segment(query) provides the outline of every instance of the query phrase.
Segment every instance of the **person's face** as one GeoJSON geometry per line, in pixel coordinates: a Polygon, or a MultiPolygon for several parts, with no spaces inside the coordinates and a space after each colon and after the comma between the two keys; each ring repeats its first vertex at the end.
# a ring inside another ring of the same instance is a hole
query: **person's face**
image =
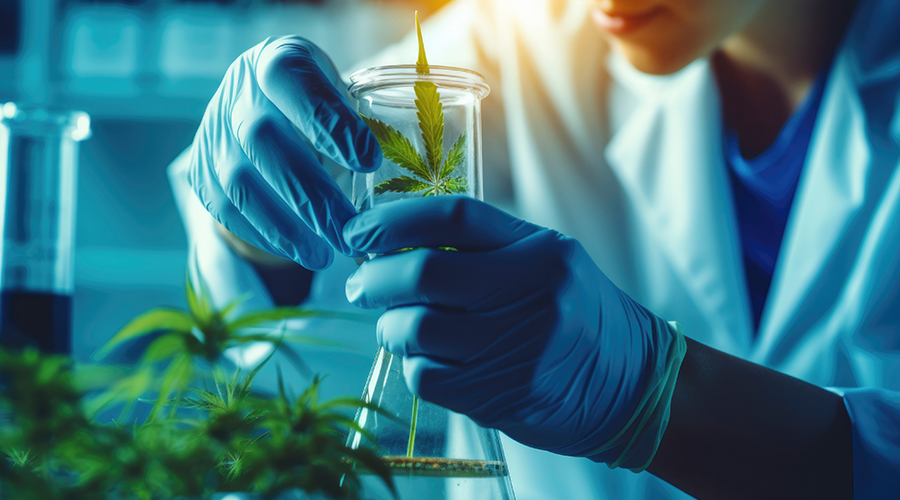
{"type": "Polygon", "coordinates": [[[695,59],[708,54],[725,39],[744,28],[768,0],[593,0],[592,19],[617,49],[640,71],[655,74],[667,74],[679,70],[695,59]]]}

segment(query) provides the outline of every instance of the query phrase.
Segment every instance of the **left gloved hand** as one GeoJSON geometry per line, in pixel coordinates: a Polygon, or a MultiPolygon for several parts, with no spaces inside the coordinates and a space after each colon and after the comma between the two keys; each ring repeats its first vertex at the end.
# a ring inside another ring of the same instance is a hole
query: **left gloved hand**
{"type": "Polygon", "coordinates": [[[347,299],[363,308],[388,308],[378,322],[378,340],[388,351],[404,357],[404,371],[409,389],[423,399],[467,415],[481,425],[499,429],[523,444],[565,455],[580,456],[641,471],[648,464],[664,431],[675,376],[684,352],[684,339],[677,330],[642,307],[611,283],[576,240],[517,219],[486,204],[465,197],[445,196],[393,202],[365,211],[346,223],[343,237],[354,250],[382,255],[365,263],[346,282],[347,299]],[[459,251],[436,250],[448,246],[459,251]]]}

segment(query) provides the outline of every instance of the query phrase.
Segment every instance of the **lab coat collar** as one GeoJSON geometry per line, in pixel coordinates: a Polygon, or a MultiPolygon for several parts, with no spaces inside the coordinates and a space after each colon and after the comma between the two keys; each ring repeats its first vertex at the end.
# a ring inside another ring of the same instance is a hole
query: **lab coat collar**
{"type": "MultiPolygon", "coordinates": [[[[843,43],[836,54],[822,99],[806,162],[788,222],[760,331],[760,341],[753,356],[753,360],[777,366],[790,373],[810,373],[812,365],[822,361],[808,357],[788,358],[799,344],[812,338],[807,332],[823,327],[816,323],[832,310],[848,283],[876,206],[900,155],[897,106],[885,106],[885,95],[896,96],[900,86],[900,39],[895,24],[900,15],[900,2],[880,0],[861,1],[843,43]]],[[[842,329],[833,327],[828,334],[837,335],[842,329]]],[[[823,335],[818,335],[815,342],[827,342],[823,335]]]]}
{"type": "MultiPolygon", "coordinates": [[[[614,126],[615,131],[605,151],[607,164],[620,181],[637,216],[638,232],[651,237],[687,290],[700,314],[708,319],[707,332],[690,332],[693,337],[735,354],[746,355],[750,345],[750,315],[739,244],[722,147],[722,131],[718,91],[709,61],[704,59],[693,63],[677,74],[664,79],[642,75],[624,68],[613,59],[609,68],[616,82],[641,94],[636,106],[622,123],[614,126]]],[[[657,311],[672,316],[665,319],[679,320],[678,311],[657,311]]],[[[665,303],[665,290],[658,290],[659,295],[654,303],[665,303]]],[[[653,282],[644,286],[653,294],[653,282]]]]}
{"type": "Polygon", "coordinates": [[[850,267],[841,257],[851,257],[853,249],[845,247],[857,237],[849,233],[861,222],[854,223],[867,197],[867,181],[871,166],[864,110],[858,92],[861,79],[848,52],[842,50],[834,61],[831,75],[827,83],[810,143],[806,161],[789,216],[760,329],[759,345],[753,359],[774,364],[788,355],[799,339],[815,326],[810,319],[821,317],[834,303],[850,267]]]}

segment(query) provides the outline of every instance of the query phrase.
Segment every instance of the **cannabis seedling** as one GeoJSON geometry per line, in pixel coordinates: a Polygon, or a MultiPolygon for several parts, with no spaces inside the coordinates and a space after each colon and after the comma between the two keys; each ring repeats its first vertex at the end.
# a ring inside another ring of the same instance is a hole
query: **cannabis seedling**
{"type": "MultiPolygon", "coordinates": [[[[308,374],[309,369],[295,350],[283,341],[290,341],[323,346],[340,346],[335,342],[296,334],[273,336],[271,332],[255,333],[263,324],[294,318],[325,317],[340,319],[353,319],[352,315],[322,311],[314,311],[299,307],[279,307],[255,311],[231,319],[234,310],[245,298],[239,298],[220,310],[213,307],[203,282],[199,280],[199,294],[194,288],[189,278],[186,283],[188,311],[167,307],[152,309],[136,317],[111,338],[98,352],[98,356],[104,356],[123,343],[153,334],[158,334],[143,353],[139,367],[132,376],[123,379],[89,405],[96,411],[118,401],[134,402],[154,381],[155,364],[167,363],[159,385],[159,402],[165,401],[174,393],[178,395],[195,374],[193,358],[199,358],[211,363],[218,361],[224,351],[232,347],[257,342],[266,342],[274,345],[287,356],[301,373],[308,374]]],[[[151,418],[162,408],[159,403],[152,410],[151,418]]]]}
{"type": "MultiPolygon", "coordinates": [[[[373,188],[376,195],[388,192],[405,193],[420,193],[424,196],[432,196],[467,193],[468,188],[465,176],[456,175],[457,168],[463,163],[466,146],[466,134],[462,134],[453,142],[445,156],[443,151],[444,139],[444,116],[441,98],[435,83],[420,79],[414,84],[415,100],[419,127],[425,148],[425,158],[420,154],[409,139],[391,126],[377,119],[360,115],[363,120],[373,132],[381,147],[383,156],[411,174],[398,176],[378,184],[373,188]]],[[[430,73],[417,14],[416,25],[419,47],[419,54],[415,69],[422,76],[430,73]]]]}

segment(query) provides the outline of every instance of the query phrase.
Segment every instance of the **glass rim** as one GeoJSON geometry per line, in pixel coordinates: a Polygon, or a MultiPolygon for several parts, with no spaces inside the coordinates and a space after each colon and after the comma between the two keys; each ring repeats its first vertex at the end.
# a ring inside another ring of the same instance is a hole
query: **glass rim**
{"type": "Polygon", "coordinates": [[[491,92],[482,74],[472,70],[449,66],[429,65],[430,74],[421,74],[417,72],[417,64],[404,64],[402,65],[386,65],[367,68],[356,71],[350,77],[349,93],[356,99],[363,93],[378,89],[402,86],[409,86],[418,81],[430,81],[439,86],[467,90],[473,93],[481,100],[491,92]]]}
{"type": "Polygon", "coordinates": [[[86,139],[91,136],[91,124],[90,115],[84,111],[72,110],[54,106],[46,106],[38,104],[23,104],[11,101],[0,104],[0,123],[10,126],[19,127],[39,127],[43,130],[50,126],[70,134],[74,140],[79,141],[86,139]]]}

